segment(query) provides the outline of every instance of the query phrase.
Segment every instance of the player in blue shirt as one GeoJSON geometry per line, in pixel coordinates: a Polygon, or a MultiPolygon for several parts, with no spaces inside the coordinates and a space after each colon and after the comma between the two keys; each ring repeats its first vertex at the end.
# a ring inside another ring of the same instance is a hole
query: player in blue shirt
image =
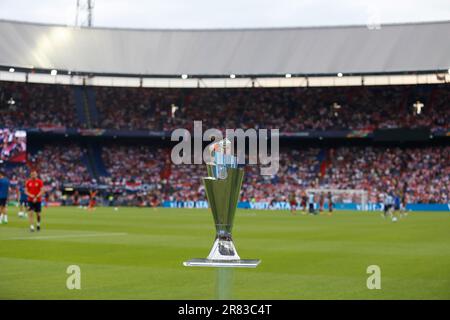
{"type": "Polygon", "coordinates": [[[392,220],[394,221],[394,222],[398,220],[401,206],[401,199],[399,195],[399,192],[397,192],[394,196],[394,211],[392,220]]]}
{"type": "Polygon", "coordinates": [[[24,182],[21,181],[17,186],[17,190],[19,202],[19,214],[18,212],[19,217],[24,218],[26,217],[27,200],[27,196],[25,192],[24,182]]]}
{"type": "Polygon", "coordinates": [[[7,216],[7,209],[6,209],[8,198],[9,189],[10,183],[9,179],[5,176],[4,172],[0,171],[0,224],[7,224],[8,221],[7,216]]]}

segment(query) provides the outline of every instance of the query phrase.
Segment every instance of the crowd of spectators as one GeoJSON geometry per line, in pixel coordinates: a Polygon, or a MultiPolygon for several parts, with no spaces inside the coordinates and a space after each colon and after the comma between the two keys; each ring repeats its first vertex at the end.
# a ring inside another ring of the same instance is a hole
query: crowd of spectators
{"type": "Polygon", "coordinates": [[[171,116],[171,108],[172,104],[179,105],[182,91],[178,89],[153,89],[129,88],[95,87],[96,105],[100,118],[96,126],[100,128],[131,130],[164,130],[168,131],[172,129],[174,125],[171,116]]]}
{"type": "MultiPolygon", "coordinates": [[[[192,129],[194,120],[203,120],[203,128],[279,128],[283,133],[307,130],[370,130],[378,128],[406,127],[411,128],[425,126],[434,129],[450,130],[450,85],[429,85],[424,86],[396,86],[304,88],[186,89],[126,88],[94,87],[99,118],[93,127],[129,130],[155,130],[170,131],[176,128],[192,129]],[[420,111],[413,106],[418,100],[424,104],[420,111]]],[[[300,194],[308,188],[360,189],[369,191],[369,202],[378,202],[382,193],[405,190],[409,202],[448,203],[450,191],[450,147],[408,148],[392,147],[339,147],[328,150],[316,148],[283,150],[280,154],[280,169],[275,176],[262,176],[258,166],[247,166],[242,191],[242,200],[268,202],[286,199],[292,191],[300,194]]],[[[86,152],[76,144],[48,145],[36,153],[27,154],[29,165],[37,168],[46,185],[53,190],[60,190],[63,184],[88,185],[97,183],[116,188],[126,187],[125,200],[133,201],[137,197],[160,200],[193,201],[207,199],[200,178],[206,175],[205,165],[175,165],[170,162],[170,150],[144,145],[104,145],[101,158],[109,174],[94,182],[85,162],[86,152]],[[145,185],[148,189],[143,193],[135,192],[145,185]]],[[[73,90],[70,86],[0,82],[0,128],[18,128],[55,127],[78,128],[86,126],[77,119],[73,90]]],[[[20,168],[19,175],[25,175],[20,168]]]]}
{"type": "Polygon", "coordinates": [[[103,148],[102,157],[108,172],[109,176],[100,178],[100,182],[106,184],[112,188],[120,187],[124,187],[129,190],[133,190],[133,188],[145,186],[145,190],[153,196],[161,200],[188,199],[195,201],[204,199],[204,193],[198,188],[205,170],[203,166],[195,165],[172,165],[170,158],[170,149],[156,149],[150,146],[111,146],[103,148]]]}
{"type": "MultiPolygon", "coordinates": [[[[95,182],[87,169],[86,163],[82,160],[86,151],[81,148],[76,144],[71,143],[63,145],[47,145],[41,148],[36,152],[28,153],[27,163],[23,165],[7,166],[6,169],[7,174],[11,181],[13,190],[17,186],[24,186],[26,180],[29,179],[30,170],[33,169],[37,170],[39,178],[43,180],[46,201],[61,201],[63,197],[63,186],[86,187],[91,187],[95,182]]],[[[17,192],[11,192],[11,199],[17,199],[17,192]]]]}
{"type": "MultiPolygon", "coordinates": [[[[302,192],[309,188],[356,189],[368,191],[368,202],[379,202],[381,195],[392,192],[397,193],[405,191],[408,202],[421,203],[448,203],[450,191],[450,147],[408,148],[362,147],[341,147],[325,151],[314,148],[298,150],[283,150],[280,154],[280,165],[278,173],[272,176],[264,176],[260,174],[260,168],[255,165],[246,167],[246,172],[242,190],[242,200],[271,202],[272,201],[285,201],[291,192],[296,192],[300,198],[302,192]]],[[[162,200],[181,201],[190,201],[205,200],[205,192],[200,178],[206,175],[205,165],[175,165],[170,163],[168,150],[139,147],[111,147],[103,151],[105,163],[113,181],[121,180],[123,185],[127,180],[150,185],[150,189],[162,200]]]]}
{"type": "Polygon", "coordinates": [[[120,145],[118,146],[106,146],[102,148],[102,159],[108,171],[109,176],[103,177],[99,180],[103,183],[115,185],[125,185],[126,183],[140,185],[144,183],[151,184],[158,182],[163,171],[167,154],[166,150],[151,148],[147,146],[135,146],[131,147],[120,145]]]}
{"type": "Polygon", "coordinates": [[[86,164],[83,160],[85,151],[76,144],[66,144],[64,145],[47,145],[35,153],[28,155],[28,167],[36,169],[39,173],[40,178],[44,181],[44,184],[54,189],[60,189],[64,184],[85,185],[92,183],[92,178],[87,168],[86,164]]]}
{"type": "Polygon", "coordinates": [[[336,154],[336,158],[332,163],[324,179],[324,184],[337,188],[349,188],[368,190],[370,202],[377,202],[381,193],[390,192],[397,194],[404,188],[409,202],[424,203],[448,203],[450,199],[450,147],[440,148],[427,147],[418,149],[385,148],[338,148],[336,154]]]}
{"type": "MultiPolygon", "coordinates": [[[[249,197],[256,197],[258,201],[286,200],[289,193],[295,192],[299,195],[308,188],[321,188],[341,190],[346,189],[363,190],[368,192],[368,202],[382,202],[382,198],[385,194],[392,193],[400,196],[405,193],[407,201],[413,203],[448,203],[450,199],[450,147],[408,148],[362,147],[341,147],[329,150],[324,158],[320,157],[321,149],[291,150],[280,154],[280,170],[275,176],[271,177],[260,176],[255,168],[247,174],[247,179],[244,188],[249,197]]],[[[348,198],[358,203],[361,199],[348,198]]]]}
{"type": "Polygon", "coordinates": [[[222,129],[231,128],[278,128],[283,132],[292,132],[306,130],[341,130],[346,129],[359,130],[381,128],[406,127],[412,128],[424,126],[434,129],[448,130],[450,121],[450,109],[447,104],[450,99],[450,87],[446,85],[435,85],[431,86],[384,86],[370,87],[282,88],[212,89],[161,89],[139,88],[95,88],[100,119],[99,127],[121,129],[170,130],[177,128],[192,129],[194,120],[202,120],[205,127],[222,129]],[[418,101],[425,105],[418,114],[414,104],[418,101]]]}
{"type": "MultiPolygon", "coordinates": [[[[192,128],[194,120],[202,120],[205,127],[222,129],[231,128],[278,128],[284,132],[291,132],[307,130],[337,130],[346,129],[359,130],[379,128],[406,127],[411,128],[425,126],[435,129],[448,130],[450,121],[450,85],[405,85],[399,86],[312,87],[278,88],[200,88],[192,89],[93,87],[98,115],[97,123],[92,119],[92,126],[98,128],[132,130],[170,131],[176,128],[192,128]],[[414,105],[418,100],[424,105],[419,115],[414,105]]],[[[78,121],[74,100],[74,92],[70,86],[58,85],[0,82],[0,112],[3,127],[52,127],[83,128],[87,125],[78,121]]]]}
{"type": "Polygon", "coordinates": [[[49,127],[53,128],[57,127],[76,128],[80,126],[77,118],[72,88],[70,86],[58,85],[36,84],[25,84],[17,82],[6,82],[0,81],[0,123],[3,128],[44,128],[49,127]]]}
{"type": "MultiPolygon", "coordinates": [[[[342,147],[326,150],[317,148],[295,149],[282,149],[279,158],[279,169],[276,174],[269,176],[262,175],[258,165],[246,165],[241,200],[263,202],[286,201],[293,191],[299,199],[307,189],[314,188],[366,190],[368,196],[367,201],[373,203],[382,202],[382,196],[388,193],[405,194],[408,203],[450,203],[450,146],[445,147],[410,148],[362,147],[342,147]]],[[[37,169],[52,197],[60,198],[63,185],[80,186],[90,189],[103,185],[108,193],[102,193],[106,196],[111,193],[124,204],[145,205],[156,205],[163,201],[206,201],[206,196],[201,178],[207,175],[205,165],[186,164],[176,165],[171,163],[169,149],[159,149],[149,146],[117,146],[111,145],[103,147],[102,158],[109,176],[100,177],[99,181],[93,180],[87,168],[87,164],[82,160],[86,151],[75,144],[47,146],[28,156],[28,167],[37,169]]],[[[14,180],[24,181],[28,174],[26,168],[18,166],[12,171],[14,180]]],[[[362,199],[342,194],[338,201],[358,202],[362,199]]]]}

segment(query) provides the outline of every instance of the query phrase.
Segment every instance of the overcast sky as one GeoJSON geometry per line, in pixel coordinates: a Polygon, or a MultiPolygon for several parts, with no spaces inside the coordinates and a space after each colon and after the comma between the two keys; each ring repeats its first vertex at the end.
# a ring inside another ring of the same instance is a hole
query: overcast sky
{"type": "MultiPolygon", "coordinates": [[[[424,21],[450,20],[450,0],[220,0],[94,0],[93,25],[98,26],[127,27],[136,28],[232,28],[336,25],[424,21]]],[[[74,25],[75,21],[77,0],[0,0],[0,19],[16,20],[74,25]]]]}

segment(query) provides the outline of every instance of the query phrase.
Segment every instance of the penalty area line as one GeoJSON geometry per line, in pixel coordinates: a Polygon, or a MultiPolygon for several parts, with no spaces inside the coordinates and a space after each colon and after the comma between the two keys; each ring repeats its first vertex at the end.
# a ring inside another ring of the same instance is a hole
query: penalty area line
{"type": "Polygon", "coordinates": [[[94,234],[78,234],[70,235],[40,236],[19,237],[15,237],[6,239],[0,239],[1,240],[38,240],[53,239],[74,238],[96,237],[109,236],[122,236],[129,235],[126,233],[96,233],[94,234]]]}

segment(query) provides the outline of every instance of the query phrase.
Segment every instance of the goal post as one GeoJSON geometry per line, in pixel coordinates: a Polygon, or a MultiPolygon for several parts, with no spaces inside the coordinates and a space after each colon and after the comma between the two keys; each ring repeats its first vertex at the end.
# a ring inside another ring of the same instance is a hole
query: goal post
{"type": "Polygon", "coordinates": [[[323,194],[325,199],[326,204],[328,200],[327,194],[331,192],[333,203],[354,203],[361,206],[359,210],[368,210],[368,191],[361,189],[347,189],[325,188],[310,188],[305,190],[308,193],[313,193],[315,197],[314,196],[316,204],[321,194],[323,194]]]}

